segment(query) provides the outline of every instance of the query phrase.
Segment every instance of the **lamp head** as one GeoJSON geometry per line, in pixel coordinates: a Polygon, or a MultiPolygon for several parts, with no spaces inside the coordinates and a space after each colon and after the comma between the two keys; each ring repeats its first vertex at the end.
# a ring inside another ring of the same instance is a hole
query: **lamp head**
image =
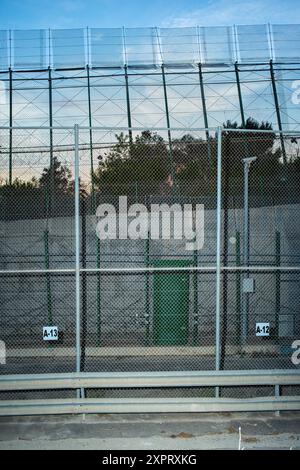
{"type": "Polygon", "coordinates": [[[251,157],[249,157],[242,159],[243,162],[249,164],[249,165],[253,162],[257,160],[257,157],[255,156],[251,157]]]}

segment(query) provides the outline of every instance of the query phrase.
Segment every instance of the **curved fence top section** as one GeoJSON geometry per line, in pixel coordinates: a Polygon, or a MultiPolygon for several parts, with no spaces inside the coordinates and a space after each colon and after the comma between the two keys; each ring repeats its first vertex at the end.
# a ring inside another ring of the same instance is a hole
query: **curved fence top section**
{"type": "Polygon", "coordinates": [[[128,66],[146,68],[163,64],[175,67],[194,65],[200,63],[209,65],[234,62],[245,63],[259,63],[271,60],[292,62],[300,60],[300,24],[280,25],[248,25],[205,27],[200,26],[179,28],[97,28],[37,30],[0,30],[0,70],[11,68],[15,70],[36,69],[51,67],[56,68],[73,68],[86,66],[111,68],[128,66]]]}

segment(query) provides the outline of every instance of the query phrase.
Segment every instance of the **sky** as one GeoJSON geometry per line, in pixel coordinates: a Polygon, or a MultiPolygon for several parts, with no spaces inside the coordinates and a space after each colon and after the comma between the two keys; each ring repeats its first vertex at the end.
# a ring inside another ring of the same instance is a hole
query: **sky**
{"type": "Polygon", "coordinates": [[[200,0],[0,0],[1,13],[0,22],[0,29],[23,29],[50,28],[104,27],[118,27],[122,26],[131,27],[155,26],[164,27],[177,27],[201,25],[206,26],[241,24],[284,23],[300,23],[300,4],[299,0],[200,0]]]}

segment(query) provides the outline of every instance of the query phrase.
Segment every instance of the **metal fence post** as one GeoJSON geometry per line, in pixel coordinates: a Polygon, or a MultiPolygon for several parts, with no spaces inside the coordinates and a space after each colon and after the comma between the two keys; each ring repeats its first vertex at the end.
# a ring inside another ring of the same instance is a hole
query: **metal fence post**
{"type": "MultiPolygon", "coordinates": [[[[74,124],[74,144],[75,148],[74,157],[74,176],[75,198],[75,278],[76,314],[76,372],[80,372],[80,358],[81,354],[80,347],[81,342],[80,337],[80,268],[80,193],[79,170],[79,129],[78,124],[74,124]]],[[[80,394],[79,390],[77,393],[80,394]]]]}
{"type": "MultiPolygon", "coordinates": [[[[276,385],[275,386],[275,399],[281,398],[280,397],[281,392],[280,388],[280,385],[278,384],[276,385]]],[[[278,417],[280,416],[280,411],[275,411],[275,416],[278,417]]]]}
{"type": "MultiPolygon", "coordinates": [[[[279,337],[279,325],[281,305],[281,274],[279,269],[276,273],[275,278],[275,293],[276,291],[275,300],[275,333],[277,340],[279,337]]],[[[281,232],[277,231],[276,232],[275,247],[276,251],[275,256],[275,265],[279,267],[281,263],[281,232]]]]}
{"type": "MultiPolygon", "coordinates": [[[[222,128],[218,126],[217,135],[217,231],[216,238],[217,236],[216,245],[216,313],[215,324],[216,328],[215,337],[215,367],[216,371],[220,370],[220,325],[221,303],[221,244],[222,202],[222,133],[222,128]]],[[[219,387],[215,388],[217,398],[219,395],[219,387]]]]}
{"type": "MultiPolygon", "coordinates": [[[[249,266],[249,165],[246,158],[243,162],[244,164],[244,203],[243,226],[243,262],[244,266],[249,266]]],[[[241,330],[242,338],[242,345],[246,342],[248,330],[248,323],[249,301],[249,294],[243,291],[242,304],[242,326],[241,330]]],[[[244,279],[250,276],[248,270],[244,276],[244,279]]]]}
{"type": "Polygon", "coordinates": [[[13,128],[13,81],[12,70],[10,66],[9,71],[9,127],[10,125],[9,134],[9,185],[12,185],[13,179],[13,131],[12,126],[13,128]]]}

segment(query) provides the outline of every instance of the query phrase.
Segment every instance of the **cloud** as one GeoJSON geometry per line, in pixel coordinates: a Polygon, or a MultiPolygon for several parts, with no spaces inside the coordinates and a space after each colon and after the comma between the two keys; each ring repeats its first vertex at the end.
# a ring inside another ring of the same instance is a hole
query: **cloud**
{"type": "Polygon", "coordinates": [[[60,2],[60,7],[67,13],[73,13],[83,9],[84,5],[84,2],[80,0],[64,0],[60,2]]]}
{"type": "Polygon", "coordinates": [[[228,2],[228,0],[211,0],[202,7],[192,10],[184,12],[180,15],[174,15],[163,20],[161,24],[162,27],[188,27],[197,25],[206,26],[214,26],[240,24],[262,24],[270,22],[273,23],[295,23],[295,18],[300,17],[300,4],[294,0],[288,0],[281,2],[274,0],[258,0],[244,1],[240,0],[232,2],[228,2]]]}

